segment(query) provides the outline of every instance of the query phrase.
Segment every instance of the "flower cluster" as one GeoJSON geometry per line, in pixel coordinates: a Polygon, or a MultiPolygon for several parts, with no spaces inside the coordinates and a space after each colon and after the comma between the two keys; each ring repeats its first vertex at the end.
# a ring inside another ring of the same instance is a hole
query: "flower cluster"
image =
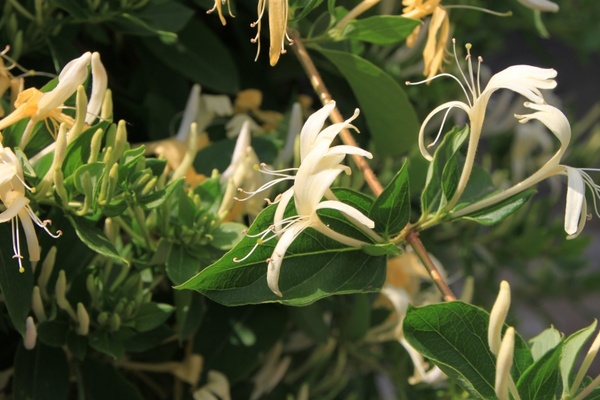
{"type": "MultiPolygon", "coordinates": [[[[344,145],[330,146],[342,129],[353,126],[349,123],[358,116],[358,110],[346,122],[334,124],[324,129],[324,123],[335,107],[335,102],[330,102],[308,118],[300,133],[300,151],[301,165],[296,169],[277,171],[270,170],[263,166],[263,171],[278,177],[254,191],[245,193],[253,196],[283,181],[294,181],[293,186],[278,196],[273,224],[265,230],[253,236],[258,238],[257,245],[278,237],[278,242],[268,262],[267,280],[270,289],[278,296],[282,296],[278,283],[282,262],[288,248],[301,233],[308,228],[314,229],[343,244],[354,247],[359,247],[367,243],[335,231],[322,221],[317,212],[323,209],[331,209],[339,211],[358,227],[374,238],[376,234],[370,230],[374,227],[374,222],[357,209],[338,200],[329,188],[341,172],[350,173],[350,168],[341,164],[346,155],[356,155],[372,158],[371,153],[357,147],[344,145]],[[298,215],[283,217],[292,198],[298,215]],[[296,171],[296,175],[288,175],[289,171],[296,171]]],[[[247,258],[249,255],[235,261],[241,261],[247,258]]]]}

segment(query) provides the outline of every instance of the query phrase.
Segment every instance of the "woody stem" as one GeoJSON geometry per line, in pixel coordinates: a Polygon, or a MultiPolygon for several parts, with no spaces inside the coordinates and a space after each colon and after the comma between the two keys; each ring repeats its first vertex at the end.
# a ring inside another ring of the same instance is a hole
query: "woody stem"
{"type": "MultiPolygon", "coordinates": [[[[314,90],[319,96],[323,105],[332,101],[332,97],[308,53],[297,31],[291,31],[291,37],[294,43],[292,47],[296,55],[310,80],[314,90]]],[[[448,286],[437,268],[432,261],[416,232],[409,232],[406,236],[406,240],[412,247],[429,273],[434,283],[438,288],[444,297],[446,301],[456,300],[456,298],[448,286]]],[[[377,197],[383,192],[383,187],[373,171],[363,157],[356,155],[352,155],[353,160],[363,175],[368,185],[377,197]]],[[[357,146],[356,142],[348,129],[343,129],[340,133],[340,138],[345,145],[357,146]]],[[[344,119],[335,107],[329,118],[334,123],[343,123],[344,119]]]]}

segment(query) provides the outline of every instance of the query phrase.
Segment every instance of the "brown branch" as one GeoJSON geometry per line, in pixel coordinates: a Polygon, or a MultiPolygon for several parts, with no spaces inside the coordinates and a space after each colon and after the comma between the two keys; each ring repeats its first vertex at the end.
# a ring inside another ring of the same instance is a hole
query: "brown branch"
{"type": "MultiPolygon", "coordinates": [[[[315,91],[319,96],[323,105],[327,104],[332,98],[313,62],[304,46],[300,37],[297,31],[291,31],[291,37],[294,44],[292,47],[296,55],[310,80],[315,91]]],[[[411,231],[406,236],[406,241],[410,244],[429,273],[434,283],[438,288],[446,301],[452,301],[457,299],[432,261],[419,238],[416,232],[411,231]]],[[[375,174],[363,157],[354,154],[352,157],[355,163],[365,178],[365,180],[376,196],[379,196],[383,192],[383,187],[377,178],[375,174]]],[[[357,146],[356,142],[348,129],[343,129],[340,133],[340,138],[345,145],[357,146]]],[[[334,123],[339,123],[344,122],[344,119],[335,107],[329,118],[334,123]]]]}

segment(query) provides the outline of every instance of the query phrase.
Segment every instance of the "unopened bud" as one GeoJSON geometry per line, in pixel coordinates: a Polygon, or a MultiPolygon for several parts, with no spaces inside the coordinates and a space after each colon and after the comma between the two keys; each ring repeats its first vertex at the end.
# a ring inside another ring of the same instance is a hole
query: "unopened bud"
{"type": "Polygon", "coordinates": [[[118,122],[116,133],[114,145],[114,154],[115,160],[119,158],[123,153],[125,151],[128,144],[127,140],[127,136],[126,123],[123,119],[118,122]]]}
{"type": "Polygon", "coordinates": [[[115,332],[119,330],[121,325],[121,318],[118,314],[114,313],[109,317],[108,322],[109,330],[113,332],[115,332]]]}
{"type": "Polygon", "coordinates": [[[47,300],[50,298],[47,291],[47,286],[50,276],[52,273],[56,260],[57,249],[56,246],[52,246],[49,250],[42,264],[41,270],[40,274],[38,278],[38,285],[40,289],[43,298],[47,300]]]}
{"type": "Polygon", "coordinates": [[[515,335],[515,331],[513,327],[509,327],[506,331],[499,348],[496,364],[495,391],[499,400],[509,400],[509,382],[511,378],[510,371],[513,361],[515,335]]]}
{"type": "Polygon", "coordinates": [[[498,355],[501,341],[501,333],[510,305],[511,298],[510,291],[510,287],[507,281],[501,281],[499,293],[490,314],[490,320],[488,330],[488,343],[491,350],[495,355],[498,355]]]}
{"type": "Polygon", "coordinates": [[[77,317],[78,325],[76,329],[76,334],[84,336],[89,333],[89,328],[90,320],[89,315],[84,305],[80,301],[77,305],[77,317]]]}
{"type": "Polygon", "coordinates": [[[73,125],[69,131],[67,136],[70,144],[77,136],[81,134],[84,126],[86,117],[88,110],[88,101],[84,86],[80,84],[77,89],[76,96],[76,115],[75,120],[73,125]]]}
{"type": "Polygon", "coordinates": [[[110,315],[106,312],[102,312],[98,315],[97,319],[98,323],[103,326],[104,325],[108,322],[109,316],[110,315]]]}
{"type": "Polygon", "coordinates": [[[47,317],[44,308],[39,286],[35,285],[33,289],[32,294],[32,309],[37,319],[41,322],[46,321],[47,317]]]}
{"type": "Polygon", "coordinates": [[[74,310],[66,298],[67,286],[66,274],[64,270],[60,270],[59,273],[55,288],[56,303],[62,310],[66,311],[73,320],[77,322],[77,316],[74,310]]]}
{"type": "Polygon", "coordinates": [[[31,316],[28,316],[26,320],[26,331],[25,336],[23,340],[24,347],[28,350],[34,349],[36,344],[37,338],[37,329],[33,319],[31,316]]]}
{"type": "Polygon", "coordinates": [[[100,128],[96,130],[96,131],[92,137],[90,145],[90,149],[91,149],[89,158],[88,159],[88,163],[92,163],[97,161],[97,158],[100,152],[101,147],[102,143],[102,139],[104,135],[104,131],[100,128]]]}

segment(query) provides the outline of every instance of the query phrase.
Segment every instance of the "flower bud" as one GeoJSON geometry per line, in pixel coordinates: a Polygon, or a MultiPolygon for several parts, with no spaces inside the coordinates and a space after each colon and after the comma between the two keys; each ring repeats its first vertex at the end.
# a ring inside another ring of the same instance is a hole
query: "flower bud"
{"type": "Polygon", "coordinates": [[[501,333],[510,305],[511,298],[510,293],[510,287],[507,281],[501,281],[500,288],[498,296],[490,314],[490,319],[488,331],[488,343],[491,350],[497,356],[500,348],[501,338],[501,333]]]}
{"type": "Polygon", "coordinates": [[[67,285],[66,274],[64,270],[60,270],[59,273],[55,288],[56,304],[57,302],[58,307],[67,312],[71,318],[75,321],[77,321],[77,316],[74,310],[70,304],[66,297],[67,285]]]}
{"type": "Polygon", "coordinates": [[[509,400],[509,381],[511,378],[510,371],[513,361],[515,331],[513,327],[509,327],[506,331],[499,348],[496,365],[495,390],[499,400],[509,400]]]}
{"type": "Polygon", "coordinates": [[[40,274],[38,278],[38,285],[40,289],[43,298],[47,300],[50,298],[47,291],[47,286],[49,279],[54,267],[56,259],[57,250],[56,246],[52,246],[49,250],[42,264],[41,270],[40,274]]]}
{"type": "Polygon", "coordinates": [[[89,328],[90,320],[89,315],[84,305],[80,301],[77,305],[77,315],[78,325],[76,329],[76,334],[84,336],[89,333],[89,328]]]}
{"type": "Polygon", "coordinates": [[[32,309],[37,319],[41,322],[46,321],[47,317],[44,308],[39,286],[35,285],[33,289],[32,294],[32,309]]]}
{"type": "Polygon", "coordinates": [[[24,347],[28,350],[34,349],[36,344],[37,338],[37,331],[36,326],[32,317],[28,316],[26,320],[26,331],[25,336],[23,340],[24,347]]]}

